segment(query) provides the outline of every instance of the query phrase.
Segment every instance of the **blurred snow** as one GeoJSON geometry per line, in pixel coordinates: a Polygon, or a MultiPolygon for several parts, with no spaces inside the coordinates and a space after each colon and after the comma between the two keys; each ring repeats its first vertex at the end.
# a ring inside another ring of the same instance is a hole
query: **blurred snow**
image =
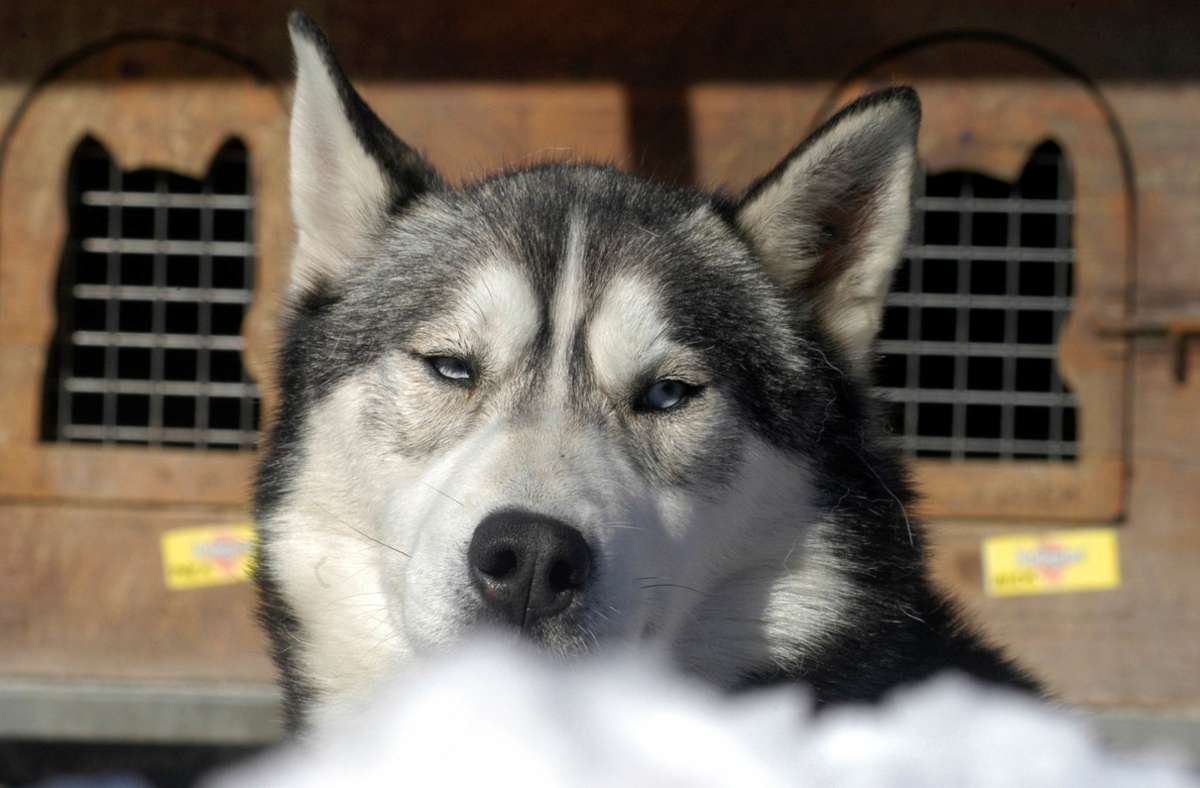
{"type": "Polygon", "coordinates": [[[813,716],[803,694],[790,687],[728,697],[678,676],[646,658],[611,655],[571,663],[557,662],[504,641],[482,640],[404,675],[352,718],[321,731],[302,744],[291,744],[209,780],[211,788],[428,785],[549,786],[1023,786],[1154,787],[1200,785],[1197,775],[1161,758],[1132,760],[1104,752],[1079,718],[1022,696],[988,688],[951,676],[899,693],[879,707],[849,707],[813,716]]]}

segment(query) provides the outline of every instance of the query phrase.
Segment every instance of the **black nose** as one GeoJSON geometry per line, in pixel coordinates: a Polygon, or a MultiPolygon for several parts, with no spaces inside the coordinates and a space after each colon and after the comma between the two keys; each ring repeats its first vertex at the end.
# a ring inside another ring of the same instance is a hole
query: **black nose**
{"type": "Polygon", "coordinates": [[[490,609],[508,623],[525,629],[562,611],[583,592],[591,573],[591,552],[582,534],[576,529],[552,517],[519,510],[502,510],[486,517],[476,528],[468,552],[471,577],[490,609]]]}

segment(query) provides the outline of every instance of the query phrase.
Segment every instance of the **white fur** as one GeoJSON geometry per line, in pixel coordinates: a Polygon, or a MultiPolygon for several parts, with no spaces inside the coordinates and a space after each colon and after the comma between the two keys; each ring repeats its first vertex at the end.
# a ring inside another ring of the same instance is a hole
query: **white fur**
{"type": "Polygon", "coordinates": [[[675,544],[681,554],[669,557],[678,581],[702,592],[669,591],[668,615],[663,634],[680,663],[720,684],[731,685],[748,664],[770,664],[796,656],[795,648],[818,647],[823,637],[838,630],[851,590],[830,550],[824,524],[814,518],[810,472],[792,458],[757,439],[748,440],[738,477],[714,504],[680,491],[665,493],[663,506],[672,512],[668,519],[677,531],[675,544]]]}
{"type": "Polygon", "coordinates": [[[833,291],[818,302],[819,316],[830,332],[847,350],[853,361],[863,367],[875,338],[881,329],[884,304],[894,271],[901,258],[909,234],[911,190],[916,165],[915,158],[900,154],[893,162],[881,188],[881,206],[875,214],[865,242],[865,250],[852,275],[840,277],[833,285],[833,291]]]}
{"type": "Polygon", "coordinates": [[[444,314],[422,329],[416,338],[417,350],[429,354],[453,350],[466,354],[476,353],[486,360],[491,376],[504,376],[527,350],[537,335],[541,319],[538,299],[530,283],[513,263],[502,258],[496,258],[484,265],[475,273],[454,304],[448,305],[444,314]]]}
{"type": "Polygon", "coordinates": [[[739,222],[755,242],[770,276],[789,289],[802,286],[819,259],[813,252],[813,215],[824,202],[846,199],[837,187],[851,185],[839,171],[853,166],[855,147],[868,151],[890,146],[888,163],[878,182],[877,200],[862,230],[862,254],[832,282],[814,294],[816,314],[861,375],[866,373],[871,346],[881,324],[884,299],[909,233],[911,188],[916,169],[916,150],[904,133],[910,126],[900,101],[871,106],[846,117],[813,142],[787,166],[783,173],[754,197],[739,213],[739,222]],[[831,164],[830,159],[850,157],[849,162],[831,164]]]}
{"type": "Polygon", "coordinates": [[[561,400],[570,386],[569,363],[577,328],[582,320],[586,305],[585,292],[584,256],[586,245],[586,225],[581,217],[572,216],[568,223],[568,238],[551,307],[551,319],[553,328],[550,379],[555,385],[555,392],[561,400]]]}
{"type": "Polygon", "coordinates": [[[318,693],[317,714],[335,716],[338,710],[361,700],[409,650],[404,642],[394,637],[380,576],[386,551],[370,539],[376,536],[368,530],[384,504],[385,486],[391,476],[379,455],[361,452],[363,381],[353,378],[331,395],[313,415],[304,439],[306,459],[295,481],[288,504],[259,526],[274,536],[263,547],[266,559],[278,578],[281,593],[303,625],[303,641],[295,649],[303,674],[318,693]]]}
{"type": "Polygon", "coordinates": [[[297,64],[296,82],[289,139],[292,211],[297,233],[297,245],[292,268],[292,288],[303,288],[324,277],[334,277],[363,252],[366,244],[381,227],[388,199],[388,185],[382,170],[359,142],[345,114],[329,67],[315,44],[303,33],[292,29],[291,36],[297,64]]]}
{"type": "MultiPolygon", "coordinates": [[[[637,641],[675,653],[680,662],[720,682],[731,682],[747,657],[782,658],[773,643],[816,640],[837,621],[843,596],[841,582],[808,507],[811,491],[807,470],[758,439],[742,435],[742,461],[729,488],[711,499],[689,488],[659,487],[642,477],[614,433],[563,418],[566,403],[551,393],[535,417],[514,421],[500,408],[425,461],[407,460],[380,443],[388,433],[363,415],[380,406],[403,424],[451,435],[469,400],[462,390],[438,384],[408,354],[398,353],[346,381],[309,415],[296,491],[265,526],[274,533],[269,556],[284,595],[303,624],[305,642],[298,650],[302,672],[318,690],[317,720],[340,717],[382,678],[419,654],[443,649],[464,638],[475,620],[462,601],[472,593],[464,555],[475,528],[488,513],[510,505],[555,516],[581,529],[605,568],[589,593],[588,632],[597,642],[637,641]]],[[[426,333],[433,337],[457,325],[462,341],[485,344],[498,378],[510,375],[534,339],[538,324],[533,290],[516,269],[499,261],[484,267],[462,296],[426,333]]],[[[654,292],[634,276],[618,280],[602,298],[586,341],[601,385],[620,391],[647,365],[686,362],[686,353],[668,342],[654,292]]],[[[716,391],[686,419],[676,419],[666,452],[684,452],[714,430],[728,430],[732,424],[716,391]]],[[[566,295],[557,300],[558,314],[582,317],[582,309],[566,295]]],[[[566,326],[562,342],[579,327],[566,326]]],[[[566,390],[562,379],[548,389],[566,390]]]]}
{"type": "Polygon", "coordinates": [[[601,297],[589,327],[588,345],[598,381],[607,392],[622,392],[625,385],[634,380],[646,369],[659,367],[671,356],[687,356],[683,349],[671,342],[664,330],[667,324],[663,317],[656,284],[647,278],[627,273],[612,282],[601,297]]]}
{"type": "MultiPolygon", "coordinates": [[[[301,677],[315,689],[314,715],[318,723],[345,716],[388,675],[425,653],[441,651],[468,636],[480,614],[465,558],[473,533],[485,516],[511,506],[558,518],[582,531],[602,569],[588,589],[577,642],[558,643],[569,654],[598,643],[638,641],[671,653],[691,669],[728,685],[746,665],[801,657],[840,625],[849,594],[820,518],[812,510],[811,470],[745,430],[718,382],[709,380],[698,353],[671,341],[662,294],[647,276],[621,275],[598,295],[585,343],[599,389],[591,398],[608,404],[582,419],[573,412],[571,354],[591,304],[586,282],[588,226],[580,214],[572,215],[548,315],[542,315],[537,291],[518,262],[498,256],[481,264],[456,297],[398,348],[343,381],[306,414],[298,472],[277,510],[260,526],[270,533],[264,555],[302,629],[295,653],[301,677]],[[629,404],[648,374],[706,385],[704,397],[660,421],[630,412],[629,404]],[[683,468],[716,444],[727,454],[728,480],[718,491],[664,481],[666,474],[644,473],[645,457],[630,448],[641,440],[661,463],[683,468]],[[519,377],[545,319],[552,325],[545,387],[532,407],[515,407],[528,392],[519,377]],[[431,374],[421,357],[442,353],[482,359],[475,388],[448,385],[431,374]]],[[[291,137],[293,206],[298,231],[293,286],[342,273],[377,235],[387,211],[388,180],[355,136],[344,112],[329,65],[310,39],[293,29],[298,69],[291,137]]],[[[891,267],[907,228],[907,211],[891,209],[906,198],[913,156],[897,154],[888,171],[879,215],[861,259],[817,307],[835,336],[860,355],[874,331],[891,267]]],[[[740,216],[777,279],[804,275],[786,231],[798,190],[829,154],[881,122],[882,106],[851,117],[820,140],[740,216]]],[[[696,234],[728,232],[701,211],[688,218],[696,234]]]]}
{"type": "MultiPolygon", "coordinates": [[[[461,540],[489,505],[486,490],[481,497],[466,496],[467,516],[454,518],[457,505],[438,491],[453,483],[448,474],[462,458],[457,453],[427,467],[407,462],[385,451],[371,437],[363,417],[383,375],[385,387],[398,393],[412,392],[415,373],[411,359],[402,364],[394,356],[369,373],[348,379],[310,415],[304,450],[306,458],[287,506],[262,526],[273,532],[268,559],[280,579],[283,595],[304,625],[305,643],[297,649],[303,671],[322,697],[315,707],[322,716],[333,717],[364,696],[418,646],[449,640],[445,632],[413,636],[396,626],[406,596],[395,593],[397,576],[417,586],[415,610],[444,610],[449,586],[444,575],[461,568],[438,565],[435,582],[419,583],[428,572],[429,556],[449,556],[456,545],[438,541],[448,536],[461,540]],[[425,529],[405,526],[439,522],[448,519],[451,527],[425,529]],[[399,554],[399,549],[415,557],[423,549],[416,561],[399,554]]],[[[530,345],[538,329],[537,302],[527,281],[510,265],[498,260],[483,267],[461,296],[454,313],[456,324],[443,327],[443,334],[486,342],[502,373],[530,345]]],[[[428,418],[417,402],[396,401],[396,409],[410,408],[412,419],[428,418]]],[[[436,621],[424,621],[431,630],[457,631],[436,621]]],[[[475,446],[467,443],[462,449],[469,454],[475,446]]],[[[487,443],[487,431],[475,441],[487,443]]]]}

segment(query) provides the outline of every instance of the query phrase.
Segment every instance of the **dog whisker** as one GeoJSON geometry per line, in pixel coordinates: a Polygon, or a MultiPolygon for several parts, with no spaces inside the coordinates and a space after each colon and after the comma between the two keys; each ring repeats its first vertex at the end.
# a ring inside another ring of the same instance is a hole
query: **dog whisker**
{"type": "Polygon", "coordinates": [[[375,537],[364,531],[348,521],[336,515],[325,507],[315,504],[310,504],[311,508],[315,510],[321,515],[337,524],[346,528],[369,542],[397,553],[411,559],[411,555],[403,550],[375,537]]]}
{"type": "Polygon", "coordinates": [[[874,477],[879,483],[882,488],[895,502],[898,506],[906,527],[908,538],[910,545],[915,547],[915,542],[911,522],[906,508],[902,500],[891,489],[879,474],[865,458],[857,452],[852,449],[851,450],[864,466],[874,477]]]}
{"type": "Polygon", "coordinates": [[[672,583],[653,583],[639,586],[643,590],[647,590],[661,588],[669,588],[687,590],[704,596],[705,592],[687,585],[672,583]]]}
{"type": "Polygon", "coordinates": [[[382,547],[392,551],[407,558],[411,558],[411,554],[392,545],[384,541],[372,536],[361,529],[347,523],[346,526],[357,533],[364,538],[382,547]]]}
{"type": "Polygon", "coordinates": [[[464,503],[443,490],[424,480],[419,480],[421,484],[425,486],[461,507],[465,507],[464,503]]]}
{"type": "Polygon", "coordinates": [[[595,523],[595,527],[604,529],[623,530],[644,531],[644,527],[626,523],[595,523]]]}

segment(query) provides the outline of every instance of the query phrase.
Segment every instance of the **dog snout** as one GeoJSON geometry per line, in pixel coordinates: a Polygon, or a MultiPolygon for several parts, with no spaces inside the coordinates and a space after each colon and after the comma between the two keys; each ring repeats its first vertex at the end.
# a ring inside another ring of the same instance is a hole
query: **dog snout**
{"type": "Polygon", "coordinates": [[[469,570],[472,582],[481,594],[489,609],[505,622],[524,630],[563,611],[584,592],[592,573],[592,552],[581,532],[556,518],[522,510],[504,510],[489,515],[476,527],[468,552],[469,570]]]}

